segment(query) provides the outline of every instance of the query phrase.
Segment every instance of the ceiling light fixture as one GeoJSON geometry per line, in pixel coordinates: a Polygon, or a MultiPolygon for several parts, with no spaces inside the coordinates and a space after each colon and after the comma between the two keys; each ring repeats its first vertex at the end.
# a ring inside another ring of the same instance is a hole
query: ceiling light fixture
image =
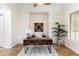
{"type": "Polygon", "coordinates": [[[39,6],[42,5],[50,5],[52,3],[33,3],[33,7],[39,6]]]}

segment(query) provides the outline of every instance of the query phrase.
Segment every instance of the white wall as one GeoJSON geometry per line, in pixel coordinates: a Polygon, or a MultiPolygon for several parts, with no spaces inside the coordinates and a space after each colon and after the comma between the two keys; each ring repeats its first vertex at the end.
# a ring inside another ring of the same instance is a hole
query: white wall
{"type": "Polygon", "coordinates": [[[14,46],[19,43],[16,42],[18,42],[17,38],[17,34],[19,29],[19,24],[20,20],[19,22],[19,16],[18,11],[16,5],[12,7],[14,8],[11,9],[11,38],[12,46],[14,46]]]}
{"type": "MultiPolygon", "coordinates": [[[[32,4],[19,4],[19,8],[18,6],[19,10],[19,16],[20,26],[19,30],[20,29],[18,33],[18,42],[21,43],[23,42],[23,40],[26,36],[25,30],[28,30],[29,28],[29,13],[32,12],[48,12],[49,16],[49,29],[48,27],[49,31],[49,36],[52,37],[52,31],[51,33],[52,30],[51,29],[53,26],[55,22],[60,20],[60,16],[59,18],[60,14],[61,7],[60,9],[60,4],[52,4],[48,6],[41,6],[33,7],[32,4]]],[[[54,40],[54,37],[53,38],[54,40]]]]}
{"type": "Polygon", "coordinates": [[[78,53],[79,53],[79,41],[72,39],[70,39],[70,13],[72,13],[78,10],[79,10],[79,4],[75,3],[77,4],[63,4],[62,9],[62,14],[63,12],[62,17],[63,23],[65,24],[68,31],[68,36],[66,40],[65,41],[65,45],[67,46],[74,51],[78,53]]]}
{"type": "MultiPolygon", "coordinates": [[[[30,13],[29,16],[30,17],[29,20],[29,26],[30,24],[29,29],[31,29],[31,34],[32,34],[36,33],[34,31],[34,23],[43,23],[43,32],[40,33],[47,35],[48,35],[48,24],[49,20],[48,17],[48,13],[30,13]]],[[[37,35],[39,32],[37,33],[36,31],[37,35]]]]}

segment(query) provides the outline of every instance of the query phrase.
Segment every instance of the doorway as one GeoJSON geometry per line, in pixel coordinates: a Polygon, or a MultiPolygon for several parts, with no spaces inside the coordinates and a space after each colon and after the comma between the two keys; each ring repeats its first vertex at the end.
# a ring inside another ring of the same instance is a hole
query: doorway
{"type": "Polygon", "coordinates": [[[3,26],[4,28],[3,23],[4,20],[3,19],[3,14],[0,14],[0,47],[3,47],[3,44],[4,40],[3,42],[4,38],[4,31],[3,26]]]}

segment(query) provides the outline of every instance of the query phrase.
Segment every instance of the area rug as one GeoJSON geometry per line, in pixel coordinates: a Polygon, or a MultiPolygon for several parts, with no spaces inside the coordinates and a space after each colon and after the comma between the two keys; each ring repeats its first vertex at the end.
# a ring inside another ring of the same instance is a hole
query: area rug
{"type": "Polygon", "coordinates": [[[58,56],[58,55],[53,47],[51,49],[51,53],[48,51],[47,46],[29,46],[29,48],[26,54],[25,55],[24,48],[23,48],[17,56],[58,56]]]}

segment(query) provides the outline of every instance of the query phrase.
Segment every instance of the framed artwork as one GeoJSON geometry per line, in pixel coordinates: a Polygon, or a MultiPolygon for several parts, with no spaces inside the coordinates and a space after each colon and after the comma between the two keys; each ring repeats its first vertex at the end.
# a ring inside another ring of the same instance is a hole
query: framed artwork
{"type": "Polygon", "coordinates": [[[34,23],[34,32],[43,32],[44,24],[42,23],[34,23]]]}

